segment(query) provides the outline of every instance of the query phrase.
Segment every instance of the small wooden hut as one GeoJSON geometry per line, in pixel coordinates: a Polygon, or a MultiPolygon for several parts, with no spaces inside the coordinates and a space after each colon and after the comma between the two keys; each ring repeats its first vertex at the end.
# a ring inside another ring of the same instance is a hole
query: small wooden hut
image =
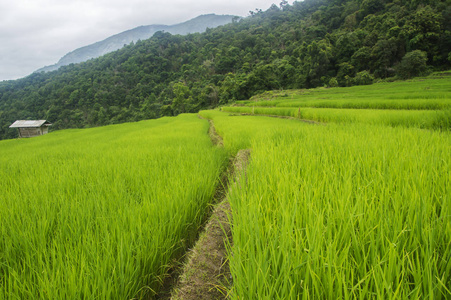
{"type": "Polygon", "coordinates": [[[32,137],[43,135],[48,133],[48,127],[53,125],[45,120],[18,120],[13,123],[13,124],[8,127],[11,128],[18,128],[19,134],[19,138],[32,137]]]}

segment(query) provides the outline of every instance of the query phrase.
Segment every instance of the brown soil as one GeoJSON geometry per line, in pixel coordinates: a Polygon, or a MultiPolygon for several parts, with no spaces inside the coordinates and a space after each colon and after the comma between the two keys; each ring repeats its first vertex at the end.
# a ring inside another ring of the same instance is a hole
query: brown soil
{"type": "MultiPolygon", "coordinates": [[[[200,237],[193,249],[189,251],[187,262],[183,269],[182,274],[172,293],[171,299],[183,300],[206,299],[227,299],[227,290],[231,285],[232,280],[228,264],[227,255],[227,245],[232,245],[232,240],[230,222],[230,205],[225,194],[222,200],[216,205],[203,233],[201,233],[200,237]]],[[[247,165],[249,158],[250,150],[241,150],[236,156],[232,164],[227,173],[233,180],[235,185],[239,180],[240,174],[242,174],[247,165]]],[[[222,139],[215,131],[211,120],[209,133],[213,143],[217,145],[222,145],[222,139]]]]}
{"type": "Polygon", "coordinates": [[[221,136],[217,134],[212,120],[208,120],[210,124],[209,130],[208,134],[209,132],[210,139],[211,139],[213,144],[218,146],[221,147],[223,146],[223,140],[221,136]]]}
{"type": "Polygon", "coordinates": [[[226,243],[231,240],[231,234],[228,216],[230,209],[229,203],[226,201],[220,203],[215,209],[211,218],[199,240],[189,255],[189,259],[180,278],[180,280],[173,293],[171,299],[226,299],[226,287],[230,285],[231,280],[227,260],[227,256],[226,243]]]}

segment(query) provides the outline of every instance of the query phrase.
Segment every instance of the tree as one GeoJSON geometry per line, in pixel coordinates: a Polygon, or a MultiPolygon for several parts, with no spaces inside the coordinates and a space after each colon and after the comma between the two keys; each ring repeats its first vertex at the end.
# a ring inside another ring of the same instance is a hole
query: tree
{"type": "Polygon", "coordinates": [[[337,79],[341,87],[342,86],[350,86],[351,84],[351,78],[354,76],[355,72],[355,68],[350,63],[344,62],[340,64],[339,65],[339,70],[337,75],[337,79]]]}
{"type": "Polygon", "coordinates": [[[349,61],[351,57],[358,49],[358,45],[359,41],[356,36],[355,34],[349,33],[345,33],[340,36],[337,41],[336,44],[335,50],[336,52],[335,56],[338,62],[340,63],[349,61]]]}
{"type": "Polygon", "coordinates": [[[408,49],[427,51],[432,58],[438,51],[436,45],[440,38],[441,29],[443,21],[442,15],[429,6],[426,6],[418,9],[411,17],[405,26],[405,31],[406,29],[409,38],[408,49]]]}
{"type": "Polygon", "coordinates": [[[398,76],[404,79],[411,78],[415,76],[419,76],[425,74],[427,70],[427,53],[423,51],[419,50],[416,50],[409,52],[402,58],[401,63],[397,67],[397,72],[398,76]]]}
{"type": "Polygon", "coordinates": [[[370,65],[371,59],[371,48],[364,46],[360,48],[351,56],[351,64],[354,65],[357,71],[365,70],[370,65]]]}
{"type": "Polygon", "coordinates": [[[190,111],[190,105],[192,101],[192,96],[191,91],[183,82],[179,82],[173,85],[173,92],[175,96],[172,102],[172,111],[176,114],[188,112],[190,111]]]}
{"type": "Polygon", "coordinates": [[[329,82],[328,86],[331,87],[338,87],[338,82],[336,78],[334,77],[332,77],[329,81],[329,82]]]}
{"type": "Polygon", "coordinates": [[[365,71],[358,72],[355,77],[354,80],[354,84],[359,85],[367,85],[372,84],[374,80],[374,76],[371,75],[368,71],[364,70],[365,71]]]}
{"type": "Polygon", "coordinates": [[[380,0],[363,0],[361,5],[361,9],[364,11],[365,15],[372,14],[373,14],[382,9],[383,9],[384,5],[382,1],[380,0]]]}
{"type": "Polygon", "coordinates": [[[243,84],[242,79],[237,75],[233,73],[228,73],[223,81],[219,90],[220,98],[220,103],[223,104],[230,102],[231,101],[238,100],[243,97],[242,96],[240,92],[241,86],[243,84]]]}
{"type": "Polygon", "coordinates": [[[288,5],[288,1],[284,0],[282,0],[279,5],[280,7],[280,9],[284,10],[288,5]]]}
{"type": "Polygon", "coordinates": [[[372,69],[375,75],[379,77],[385,78],[391,76],[393,71],[392,67],[396,57],[395,56],[397,50],[395,40],[394,42],[393,38],[388,40],[383,39],[379,40],[376,44],[372,49],[371,55],[372,59],[372,69]]]}

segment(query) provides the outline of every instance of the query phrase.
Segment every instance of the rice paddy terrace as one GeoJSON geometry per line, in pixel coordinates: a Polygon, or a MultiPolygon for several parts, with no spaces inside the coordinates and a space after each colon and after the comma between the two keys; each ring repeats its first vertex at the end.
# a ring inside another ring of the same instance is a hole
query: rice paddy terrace
{"type": "Polygon", "coordinates": [[[407,81],[374,84],[370,86],[356,86],[344,88],[316,88],[318,89],[269,92],[256,96],[249,100],[237,102],[234,106],[224,107],[222,111],[256,115],[270,115],[291,117],[321,122],[346,123],[363,123],[379,125],[402,126],[434,129],[449,128],[451,124],[449,123],[451,106],[450,96],[451,92],[451,72],[440,73],[428,78],[420,78],[407,81]]]}
{"type": "Polygon", "coordinates": [[[451,144],[450,126],[451,88],[448,75],[436,75],[431,77],[360,87],[273,92],[217,110],[201,111],[200,115],[213,123],[223,146],[213,145],[208,135],[210,123],[194,114],[90,129],[57,131],[37,138],[0,141],[0,299],[151,299],[161,297],[167,279],[193,245],[211,210],[215,193],[230,159],[241,149],[252,149],[247,170],[241,172],[239,184],[228,185],[227,197],[230,207],[231,240],[225,241],[231,280],[217,288],[226,299],[449,299],[451,295],[451,144]]]}

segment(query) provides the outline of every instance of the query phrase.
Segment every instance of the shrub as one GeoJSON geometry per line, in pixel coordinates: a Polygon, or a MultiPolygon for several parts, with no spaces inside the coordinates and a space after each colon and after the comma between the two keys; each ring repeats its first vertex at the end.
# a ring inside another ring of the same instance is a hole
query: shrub
{"type": "Polygon", "coordinates": [[[336,78],[334,77],[330,79],[329,83],[329,87],[338,87],[338,82],[336,78]]]}
{"type": "Polygon", "coordinates": [[[374,76],[369,73],[369,72],[365,70],[357,73],[354,79],[354,84],[359,85],[368,85],[372,84],[374,80],[374,76]]]}
{"type": "Polygon", "coordinates": [[[417,76],[424,75],[427,71],[427,53],[423,51],[419,50],[413,50],[415,51],[408,52],[402,59],[400,63],[397,68],[397,75],[404,79],[411,78],[417,76]]]}

